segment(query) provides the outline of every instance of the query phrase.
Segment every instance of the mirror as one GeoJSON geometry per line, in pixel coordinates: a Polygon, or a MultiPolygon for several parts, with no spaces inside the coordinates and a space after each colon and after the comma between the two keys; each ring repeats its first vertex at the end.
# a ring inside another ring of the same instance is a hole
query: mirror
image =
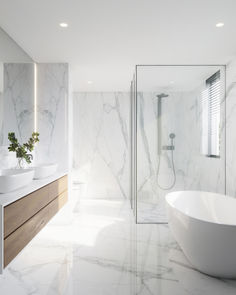
{"type": "Polygon", "coordinates": [[[34,130],[34,63],[32,59],[6,32],[0,28],[0,168],[8,168],[13,165],[13,161],[15,161],[15,155],[12,153],[8,153],[7,147],[9,143],[8,140],[8,132],[15,132],[16,136],[20,142],[25,142],[30,136],[34,130]]]}

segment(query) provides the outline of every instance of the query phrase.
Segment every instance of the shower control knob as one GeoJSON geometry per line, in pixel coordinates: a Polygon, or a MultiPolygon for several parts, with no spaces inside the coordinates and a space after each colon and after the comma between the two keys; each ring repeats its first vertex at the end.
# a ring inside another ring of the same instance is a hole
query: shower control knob
{"type": "Polygon", "coordinates": [[[163,147],[162,145],[162,150],[173,150],[176,148],[172,145],[164,145],[163,147]]]}

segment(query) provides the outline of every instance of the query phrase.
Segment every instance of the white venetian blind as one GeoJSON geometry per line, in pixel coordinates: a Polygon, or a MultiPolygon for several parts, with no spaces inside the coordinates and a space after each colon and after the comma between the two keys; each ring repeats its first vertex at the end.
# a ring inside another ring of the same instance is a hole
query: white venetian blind
{"type": "Polygon", "coordinates": [[[212,157],[220,157],[220,106],[221,90],[221,86],[220,71],[216,72],[216,73],[206,80],[206,87],[202,93],[202,153],[207,156],[212,157]]]}

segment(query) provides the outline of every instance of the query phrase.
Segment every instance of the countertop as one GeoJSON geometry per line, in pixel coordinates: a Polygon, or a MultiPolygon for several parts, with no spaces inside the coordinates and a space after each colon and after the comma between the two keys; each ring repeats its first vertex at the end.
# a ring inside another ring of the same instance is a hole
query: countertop
{"type": "Polygon", "coordinates": [[[34,180],[26,186],[14,191],[7,193],[1,194],[0,192],[0,206],[2,206],[4,207],[31,193],[52,182],[68,174],[68,172],[64,171],[57,171],[56,173],[46,178],[37,180],[34,180]]]}

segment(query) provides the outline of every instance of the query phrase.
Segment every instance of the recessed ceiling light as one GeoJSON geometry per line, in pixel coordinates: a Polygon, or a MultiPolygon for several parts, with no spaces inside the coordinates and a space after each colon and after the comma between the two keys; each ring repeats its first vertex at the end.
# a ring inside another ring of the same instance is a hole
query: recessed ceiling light
{"type": "Polygon", "coordinates": [[[68,24],[63,22],[61,24],[60,22],[60,27],[65,28],[69,27],[68,26],[68,24]]]}
{"type": "Polygon", "coordinates": [[[94,83],[90,80],[86,82],[88,83],[86,84],[90,84],[94,83]]]}
{"type": "Polygon", "coordinates": [[[175,83],[174,81],[171,81],[169,82],[171,85],[175,83]]]}
{"type": "Polygon", "coordinates": [[[219,28],[224,26],[224,23],[222,22],[220,22],[216,24],[216,27],[219,28]]]}

